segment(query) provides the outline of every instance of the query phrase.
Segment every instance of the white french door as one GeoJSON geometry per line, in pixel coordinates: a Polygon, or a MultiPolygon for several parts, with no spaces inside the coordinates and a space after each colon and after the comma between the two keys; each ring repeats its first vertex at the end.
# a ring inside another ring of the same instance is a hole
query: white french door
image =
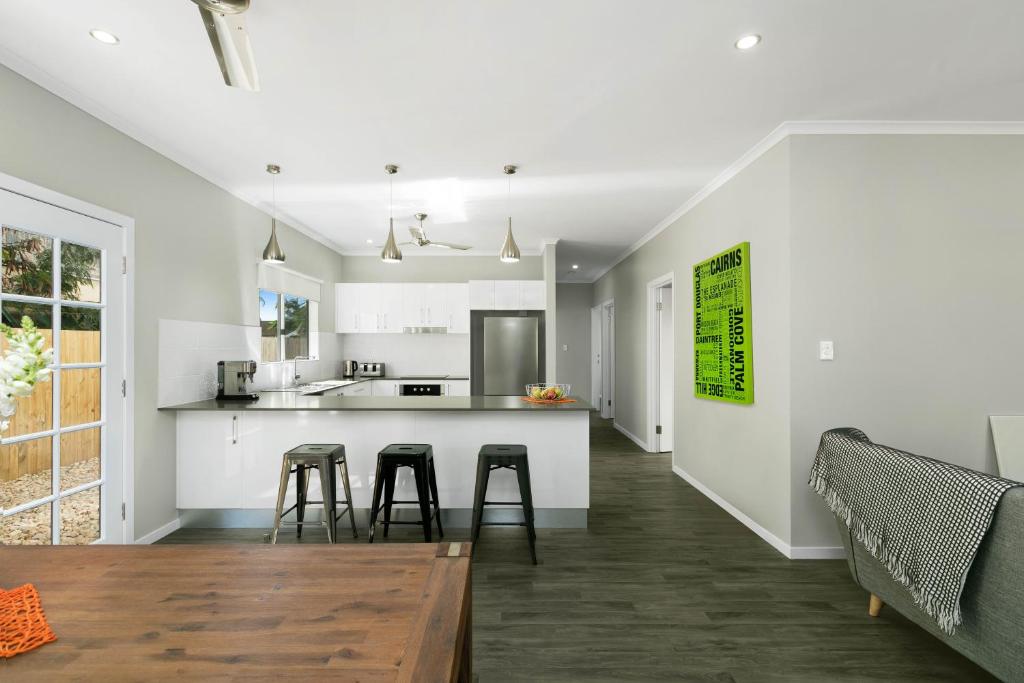
{"type": "Polygon", "coordinates": [[[30,317],[55,351],[52,380],[37,385],[31,396],[19,398],[8,429],[0,434],[0,544],[76,544],[125,542],[123,441],[125,433],[122,383],[125,377],[125,288],[122,270],[124,228],[0,188],[0,226],[2,233],[0,312],[6,325],[20,328],[23,315],[30,317]]]}

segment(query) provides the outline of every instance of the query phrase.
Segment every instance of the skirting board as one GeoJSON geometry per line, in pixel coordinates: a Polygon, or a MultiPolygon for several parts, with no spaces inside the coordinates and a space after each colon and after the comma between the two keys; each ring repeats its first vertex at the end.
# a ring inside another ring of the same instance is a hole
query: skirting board
{"type": "Polygon", "coordinates": [[[673,464],[672,468],[673,472],[743,524],[786,557],[790,559],[845,559],[845,551],[841,546],[831,547],[812,547],[792,546],[776,536],[703,484],[679,467],[673,464]]]}
{"type": "Polygon", "coordinates": [[[650,452],[650,450],[645,442],[635,435],[623,427],[618,422],[613,422],[613,427],[632,441],[638,446],[646,452],[650,452]]]}
{"type": "Polygon", "coordinates": [[[182,527],[180,518],[175,518],[174,520],[135,540],[135,544],[151,544],[157,541],[182,527]]]}

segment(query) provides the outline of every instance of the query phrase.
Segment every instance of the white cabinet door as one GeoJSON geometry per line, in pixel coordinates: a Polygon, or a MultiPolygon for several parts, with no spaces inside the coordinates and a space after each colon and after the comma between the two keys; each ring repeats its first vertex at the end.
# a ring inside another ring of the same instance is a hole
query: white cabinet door
{"type": "Polygon", "coordinates": [[[447,283],[421,283],[422,293],[422,303],[424,310],[424,325],[438,327],[448,327],[449,321],[448,316],[447,283]]]}
{"type": "Polygon", "coordinates": [[[402,326],[422,326],[426,324],[425,319],[425,310],[422,286],[420,283],[401,283],[402,309],[402,326]]]}
{"type": "Polygon", "coordinates": [[[341,388],[341,396],[368,396],[371,392],[369,382],[360,382],[355,384],[349,385],[341,388]]]}
{"type": "Polygon", "coordinates": [[[372,396],[398,396],[398,390],[399,382],[392,380],[371,380],[370,385],[371,385],[370,389],[372,396]]]}
{"type": "Polygon", "coordinates": [[[237,412],[192,412],[178,411],[177,416],[177,508],[184,509],[242,508],[243,504],[243,470],[244,466],[243,415],[237,412]]]}
{"type": "Polygon", "coordinates": [[[380,283],[376,285],[378,292],[377,300],[380,325],[378,331],[388,333],[402,333],[404,315],[403,300],[403,285],[399,283],[380,283]]]}
{"type": "Polygon", "coordinates": [[[336,322],[336,333],[353,333],[359,331],[358,324],[359,312],[357,305],[359,300],[358,291],[358,285],[353,283],[337,283],[335,288],[336,322]]]}
{"type": "Polygon", "coordinates": [[[470,333],[470,325],[469,285],[465,283],[448,283],[445,289],[447,304],[447,313],[448,317],[447,324],[450,333],[470,333]]]}
{"type": "Polygon", "coordinates": [[[521,302],[520,281],[512,280],[498,280],[494,282],[494,310],[517,310],[522,308],[521,302]]]}
{"type": "Polygon", "coordinates": [[[469,380],[450,380],[447,382],[446,393],[449,396],[470,396],[470,384],[469,380]]]}
{"type": "Polygon", "coordinates": [[[531,310],[544,310],[546,307],[546,288],[544,280],[528,280],[526,281],[520,281],[520,303],[522,309],[531,310]]]}
{"type": "Polygon", "coordinates": [[[475,310],[493,310],[495,301],[494,281],[490,280],[472,280],[468,282],[469,301],[470,309],[475,310]]]}
{"type": "Polygon", "coordinates": [[[358,313],[358,332],[379,332],[381,319],[379,304],[379,289],[377,283],[361,283],[356,285],[356,290],[358,313]]]}

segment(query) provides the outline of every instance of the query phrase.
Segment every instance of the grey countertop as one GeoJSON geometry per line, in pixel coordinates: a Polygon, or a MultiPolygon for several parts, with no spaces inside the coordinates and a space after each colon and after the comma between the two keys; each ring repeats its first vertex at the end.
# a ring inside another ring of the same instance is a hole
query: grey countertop
{"type": "Polygon", "coordinates": [[[437,397],[431,396],[402,397],[390,396],[313,396],[284,392],[262,392],[258,401],[220,401],[213,399],[159,408],[165,411],[225,411],[232,412],[307,410],[330,411],[494,411],[588,411],[593,409],[589,403],[577,398],[575,403],[543,405],[526,402],[519,396],[476,396],[466,397],[444,396],[437,397]]]}

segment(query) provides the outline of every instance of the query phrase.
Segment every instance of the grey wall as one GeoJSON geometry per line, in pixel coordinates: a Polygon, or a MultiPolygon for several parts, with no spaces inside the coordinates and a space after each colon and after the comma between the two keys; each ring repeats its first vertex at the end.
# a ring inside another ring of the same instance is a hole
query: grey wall
{"type": "Polygon", "coordinates": [[[588,284],[557,284],[557,338],[556,342],[557,364],[557,381],[571,384],[573,394],[585,400],[590,400],[591,382],[591,311],[593,295],[593,285],[588,284]],[[568,350],[563,350],[563,346],[567,346],[568,350]]]}
{"type": "MultiPolygon", "coordinates": [[[[263,213],[7,69],[0,69],[0,164],[0,171],[131,217],[135,219],[135,419],[135,534],[139,537],[175,519],[175,422],[172,414],[157,412],[157,334],[159,318],[258,325],[257,265],[269,233],[269,218],[263,213]]],[[[334,252],[287,226],[279,226],[279,236],[289,267],[331,283],[341,276],[341,258],[334,252]]],[[[334,287],[326,286],[321,309],[321,330],[334,330],[334,287]]]]}
{"type": "Polygon", "coordinates": [[[539,280],[544,278],[542,259],[540,255],[523,256],[518,264],[501,263],[496,255],[478,256],[418,256],[410,253],[410,247],[403,250],[403,260],[401,264],[385,264],[377,256],[340,256],[341,277],[338,282],[458,282],[472,280],[539,280]]]}
{"type": "Polygon", "coordinates": [[[792,352],[792,472],[794,545],[835,545],[834,528],[821,502],[806,486],[807,474],[821,431],[836,426],[856,426],[881,443],[994,473],[994,454],[986,416],[1024,411],[1024,375],[1017,360],[1024,346],[1024,270],[1019,261],[1024,252],[1024,136],[858,136],[796,136],[791,138],[793,305],[792,352]],[[816,361],[818,340],[835,340],[835,361],[816,361]]]}
{"type": "Polygon", "coordinates": [[[672,462],[784,541],[790,539],[790,454],[789,167],[789,143],[782,141],[688,213],[595,282],[593,303],[615,298],[616,422],[642,439],[647,439],[647,331],[646,288],[649,281],[672,271],[675,278],[675,449],[672,462]],[[752,307],[755,405],[745,406],[696,399],[693,394],[692,265],[742,241],[751,242],[752,307]]]}

